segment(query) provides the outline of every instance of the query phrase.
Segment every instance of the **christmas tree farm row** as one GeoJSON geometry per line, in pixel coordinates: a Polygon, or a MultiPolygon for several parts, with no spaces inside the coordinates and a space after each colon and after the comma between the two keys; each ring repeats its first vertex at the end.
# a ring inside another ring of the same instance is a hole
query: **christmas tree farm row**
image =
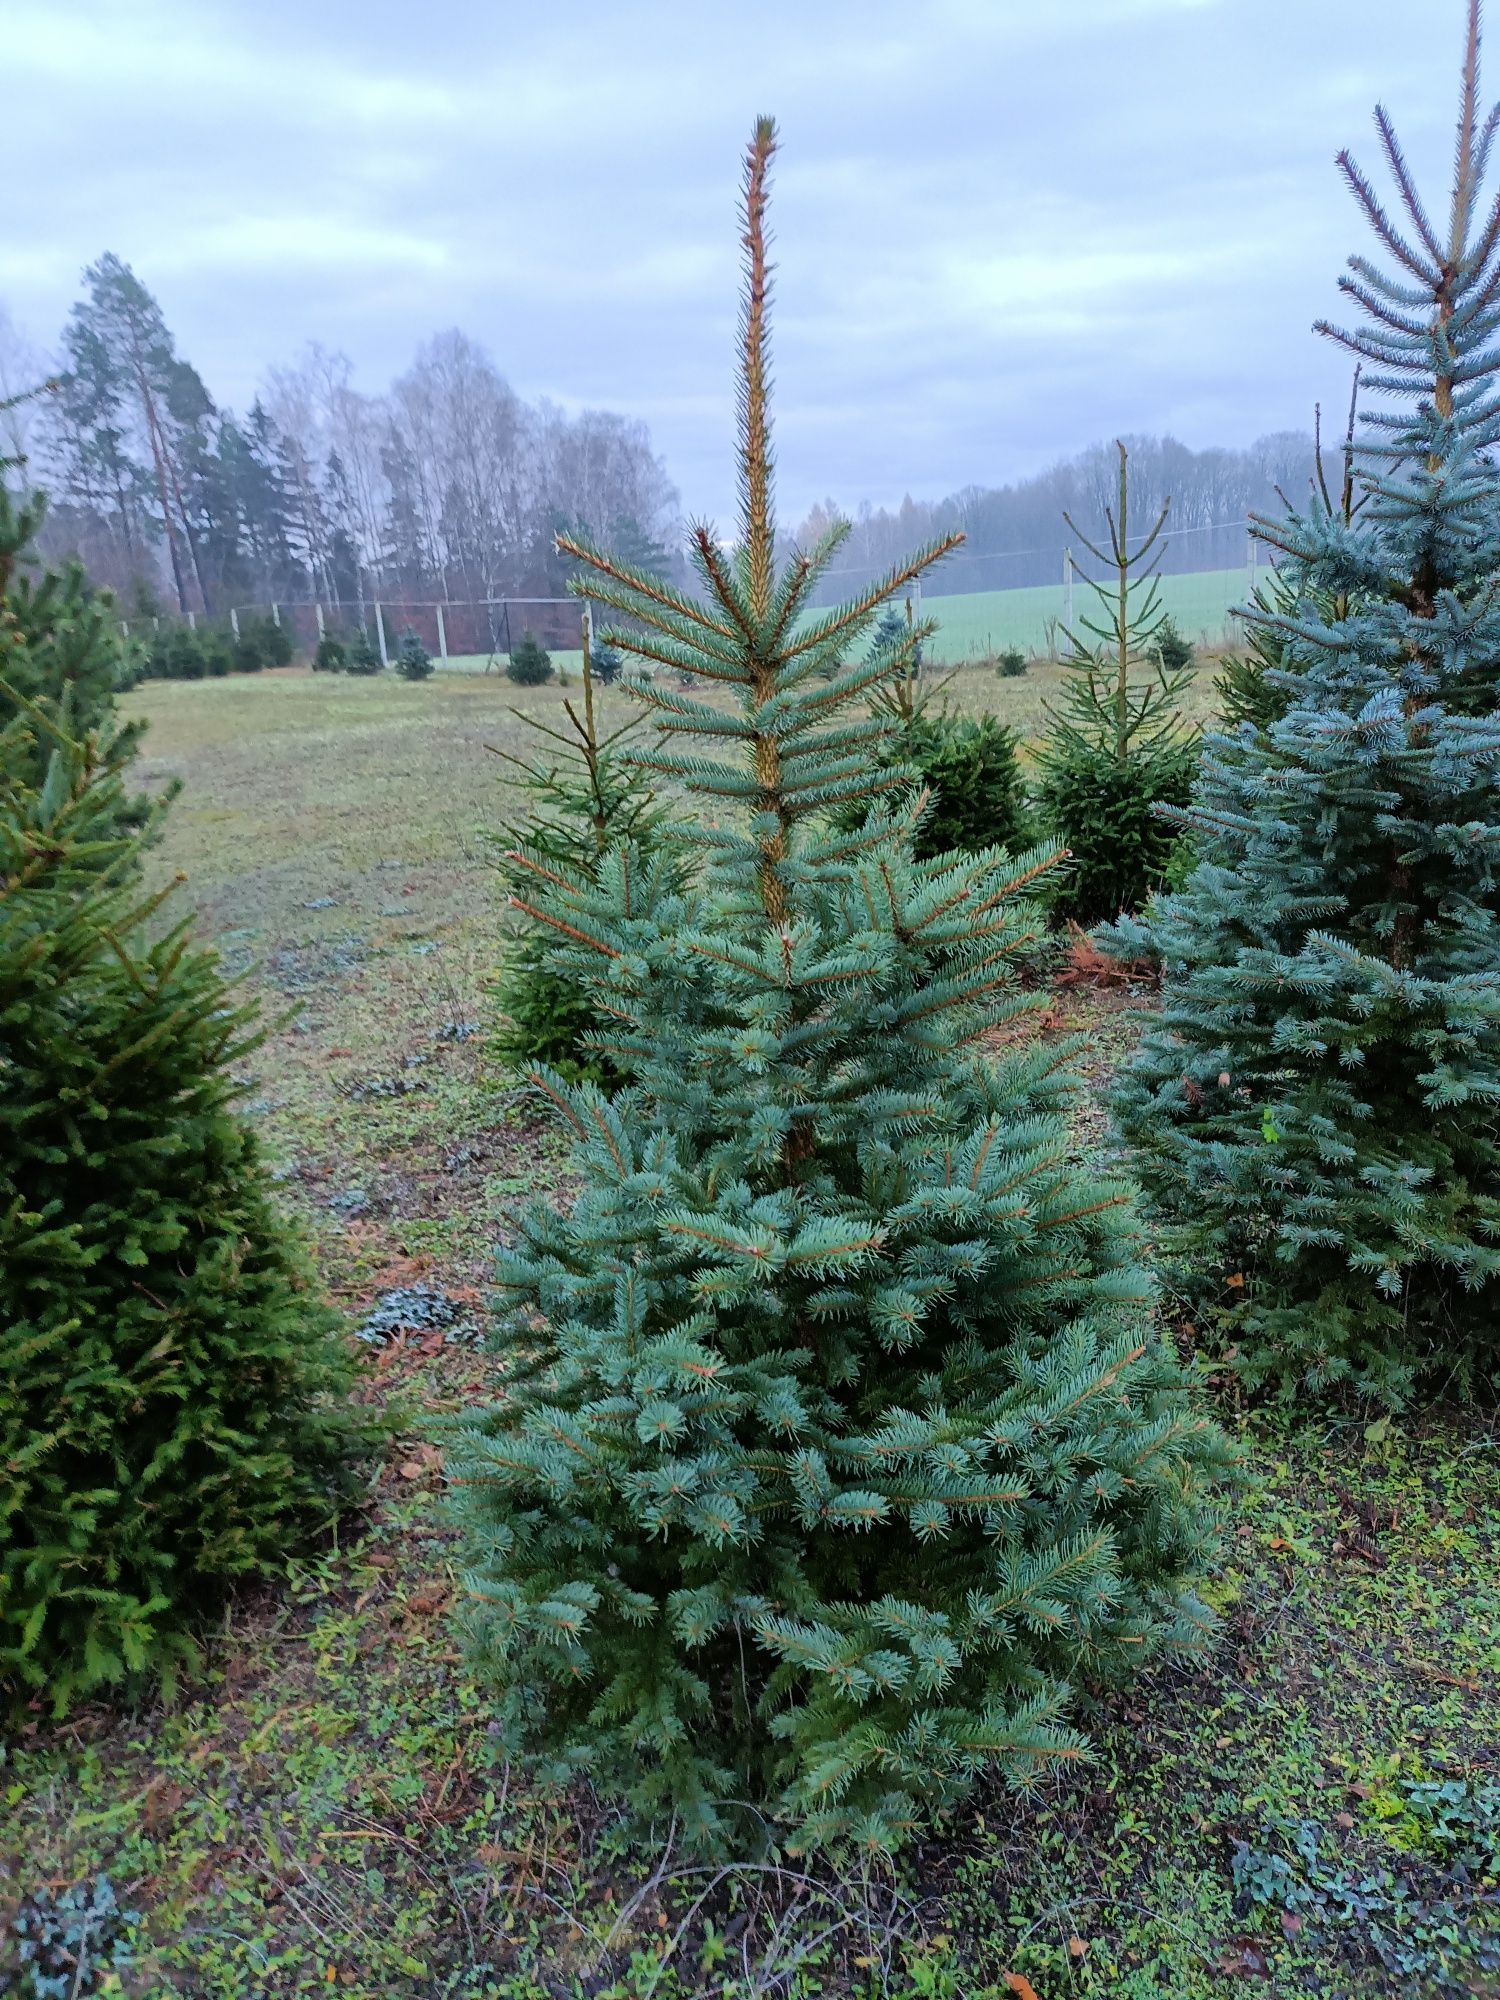
{"type": "MultiPolygon", "coordinates": [[[[1347,335],[1381,400],[1351,446],[1349,487],[1259,527],[1283,561],[1253,620],[1258,654],[1181,804],[1158,783],[1182,751],[1171,661],[1149,651],[1150,595],[1081,637],[1042,773],[1060,797],[1081,770],[1138,776],[1195,857],[1182,882],[1103,934],[1111,949],[1160,966],[1162,1001],[1115,1096],[1132,1182],[1079,1155],[1070,1045],[1035,1031],[1048,890],[1067,854],[1005,822],[976,847],[953,833],[983,778],[978,764],[932,767],[914,669],[922,628],[880,616],[952,543],[930,545],[843,606],[808,609],[848,530],[776,564],[766,215],[776,128],[759,120],[744,165],[736,533],[693,530],[691,591],[579,538],[561,540],[589,600],[619,617],[607,641],[652,675],[623,681],[647,728],[601,739],[590,681],[564,706],[584,770],[509,834],[504,867],[538,967],[597,1024],[584,1044],[601,1080],[535,1065],[533,1091],[570,1136],[577,1199],[523,1210],[498,1261],[494,1393],[445,1436],[473,1656],[495,1696],[497,1743],[541,1780],[593,1783],[631,1816],[713,1855],[893,1850],[992,1775],[1018,1786],[1086,1754],[1089,1703],[1212,1633],[1199,1588],[1244,1470],[1218,1424],[1201,1364],[1167,1330],[1162,1281],[1183,1288],[1201,1336],[1259,1386],[1385,1398],[1494,1393],[1500,1073],[1500,470],[1500,208],[1480,201],[1497,119],[1479,116],[1476,7],[1466,59],[1452,209],[1441,233],[1420,203],[1388,123],[1378,129],[1410,226],[1398,232],[1351,160],[1343,169],[1400,275],[1356,258],[1343,285],[1369,324],[1347,335]]],[[[10,1690],[57,1708],[185,1658],[205,1607],[337,1510],[367,1445],[344,1345],[272,1196],[229,1080],[257,1024],[141,877],[153,810],[127,796],[100,610],[75,574],[34,584],[19,568],[32,522],[7,501],[0,517],[0,1227],[0,1523],[0,1672],[10,1690]]],[[[1134,562],[1122,463],[1117,567],[1134,562]]]]}

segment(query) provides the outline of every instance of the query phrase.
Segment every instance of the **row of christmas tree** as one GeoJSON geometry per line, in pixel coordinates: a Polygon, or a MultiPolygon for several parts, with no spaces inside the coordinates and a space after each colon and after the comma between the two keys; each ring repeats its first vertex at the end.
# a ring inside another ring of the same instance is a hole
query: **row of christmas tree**
{"type": "MultiPolygon", "coordinates": [[[[914,629],[875,622],[956,538],[922,549],[848,604],[810,608],[847,530],[775,562],[766,208],[776,129],[760,120],[746,155],[736,537],[693,530],[696,594],[577,537],[562,540],[590,600],[620,615],[612,643],[656,674],[625,685],[657,730],[629,744],[600,738],[589,679],[568,718],[584,749],[589,842],[581,861],[544,815],[509,852],[516,901],[597,1023],[587,1045],[615,1088],[535,1068],[535,1089],[573,1134],[577,1201],[527,1208],[500,1260],[497,1394],[449,1437],[475,1656],[496,1687],[501,1742],[544,1776],[582,1777],[705,1848],[893,1846],[991,1769],[1018,1783],[1084,1752],[1083,1698],[1203,1639],[1210,1622],[1195,1593],[1238,1472],[1196,1365],[1166,1336],[1130,1185],[1077,1154],[1067,1045],[1037,1032],[1026,972],[1046,923],[1038,898],[1062,848],[948,848],[912,760],[914,629]],[[627,765],[671,790],[655,801],[616,775],[627,765]]],[[[1344,171],[1401,275],[1356,258],[1344,286],[1371,324],[1345,339],[1377,372],[1347,491],[1260,525],[1283,564],[1260,610],[1260,712],[1212,738],[1188,804],[1193,870],[1107,940],[1162,967],[1163,1005],[1118,1091],[1119,1121],[1211,1342],[1228,1338],[1253,1377],[1385,1395],[1494,1387],[1500,590],[1500,204],[1479,205],[1497,120],[1477,112],[1477,3],[1471,10],[1451,219],[1438,234],[1383,115],[1378,128],[1411,228],[1398,232],[1351,161],[1344,171]]],[[[279,1217],[228,1079],[254,1025],[180,927],[161,936],[139,869],[153,816],[125,792],[105,616],[74,574],[32,585],[16,567],[33,522],[8,504],[0,520],[0,1059],[0,1314],[0,1672],[57,1703],[172,1660],[215,1589],[273,1566],[292,1526],[334,1506],[359,1442],[344,1355],[279,1217]]],[[[1156,758],[1175,748],[1171,668],[1138,678],[1125,632],[1080,656],[1057,742],[1156,758]]]]}

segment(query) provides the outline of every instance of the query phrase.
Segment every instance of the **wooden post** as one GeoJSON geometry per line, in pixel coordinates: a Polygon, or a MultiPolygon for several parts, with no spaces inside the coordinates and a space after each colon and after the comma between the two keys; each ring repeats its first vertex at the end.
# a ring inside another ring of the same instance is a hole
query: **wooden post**
{"type": "Polygon", "coordinates": [[[443,606],[440,602],[435,606],[439,649],[441,659],[446,662],[449,656],[447,644],[445,622],[443,606]]]}
{"type": "Polygon", "coordinates": [[[389,659],[385,628],[380,604],[377,600],[374,605],[375,620],[376,624],[379,655],[383,667],[389,666],[389,659]]]}

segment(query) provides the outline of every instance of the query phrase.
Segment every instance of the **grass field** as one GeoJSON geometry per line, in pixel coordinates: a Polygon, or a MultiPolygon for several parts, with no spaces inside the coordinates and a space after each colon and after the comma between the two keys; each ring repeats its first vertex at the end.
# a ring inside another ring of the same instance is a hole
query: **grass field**
{"type": "MultiPolygon", "coordinates": [[[[1064,611],[1064,592],[1060,584],[981,592],[924,595],[921,614],[939,625],[930,648],[931,659],[953,665],[988,657],[1014,646],[1031,655],[1045,652],[1064,611]]],[[[1249,580],[1243,568],[1168,576],[1161,579],[1161,603],[1187,639],[1216,651],[1235,636],[1233,612],[1247,600],[1249,580]]],[[[1094,598],[1080,578],[1074,586],[1074,625],[1093,609],[1094,598]]],[[[490,659],[484,655],[452,656],[448,668],[467,672],[483,671],[490,659]]],[[[553,652],[554,665],[579,672],[580,654],[553,652]]]]}
{"type": "MultiPolygon", "coordinates": [[[[1093,1709],[1096,1761],[1023,1797],[992,1787],[935,1831],[895,1872],[842,1880],[814,1871],[695,1876],[666,1851],[628,1851],[609,1812],[587,1795],[542,1799],[494,1755],[487,1694],[469,1676],[450,1619],[458,1587],[430,1418],[497,1390],[492,1362],[472,1344],[416,1331],[362,1353],[367,1396],[392,1410],[397,1433],[357,1515],[275,1587],[231,1605],[210,1640],[203,1676],[172,1703],[21,1727],[0,1755],[0,1991],[15,1991],[5,1921],[16,1897],[109,1875],[128,1910],[131,1965],[95,1965],[75,1991],[227,2000],[337,1992],[372,2000],[535,2000],[836,1995],[857,1999],[1208,2000],[1500,1993],[1480,1957],[1500,1912],[1455,1880],[1452,1849],[1411,1812],[1404,1784],[1420,1777],[1500,1780],[1500,1432],[1470,1416],[1370,1426],[1357,1415],[1249,1410],[1218,1388],[1253,1475],[1209,1584],[1222,1626],[1200,1666],[1162,1673],[1093,1709]]],[[[484,833],[501,815],[500,771],[485,744],[516,745],[509,704],[545,713],[562,695],[451,672],[420,686],[289,673],[212,683],[147,685],[127,705],[149,719],[144,771],[184,782],[156,867],[184,870],[202,923],[279,1017],[245,1093],[334,1293],[355,1320],[394,1285],[434,1284],[477,1323],[489,1251],[517,1194],[565,1183],[561,1147],[484,1054],[485,978],[496,951],[497,912],[484,833]]],[[[1079,1133],[1098,1128],[1097,1093],[1133,1031],[1107,997],[1058,993],[1049,1031],[1083,1031],[1089,1092],[1079,1133]]],[[[962,672],[950,692],[962,708],[993,704],[1032,732],[1048,672],[1016,682],[962,672]]]]}
{"type": "MultiPolygon", "coordinates": [[[[924,594],[922,616],[936,620],[939,628],[931,646],[934,658],[951,664],[996,654],[1007,647],[1018,647],[1029,655],[1046,650],[1050,628],[1064,617],[1064,594],[1062,584],[952,595],[924,594]]],[[[1245,568],[1168,576],[1160,582],[1160,602],[1185,636],[1194,643],[1217,651],[1233,633],[1232,611],[1245,602],[1249,586],[1245,568]]],[[[1073,603],[1074,628],[1096,608],[1096,600],[1081,579],[1075,583],[1073,603]]]]}

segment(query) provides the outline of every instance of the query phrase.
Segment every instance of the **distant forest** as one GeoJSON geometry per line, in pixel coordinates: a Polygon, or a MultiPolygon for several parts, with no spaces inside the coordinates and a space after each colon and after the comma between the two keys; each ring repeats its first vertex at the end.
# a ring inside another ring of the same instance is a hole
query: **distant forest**
{"type": "MultiPolygon", "coordinates": [[[[923,588],[928,595],[1058,583],[1064,550],[1070,547],[1081,573],[1096,568],[1063,516],[1097,544],[1106,533],[1105,509],[1117,504],[1118,457],[1114,441],[1103,441],[1039,474],[998,487],[975,484],[934,503],[906,498],[897,509],[861,507],[852,514],[852,532],[824,592],[825,600],[847,593],[853,580],[885,570],[918,544],[959,528],[968,537],[963,548],[928,575],[923,588]]],[[[1161,567],[1168,573],[1237,567],[1247,562],[1247,517],[1251,511],[1278,513],[1285,498],[1301,505],[1316,473],[1313,432],[1285,431],[1266,435],[1248,447],[1191,449],[1170,437],[1128,436],[1131,527],[1147,532],[1164,502],[1171,501],[1161,567]]],[[[831,498],[812,510],[788,542],[809,546],[844,509],[831,498]]],[[[1337,488],[1340,461],[1324,439],[1324,476],[1337,488]]]]}
{"type": "MultiPolygon", "coordinates": [[[[650,563],[666,562],[679,515],[679,499],[642,423],[599,410],[571,417],[551,403],[529,404],[516,394],[481,347],[457,330],[436,334],[384,396],[355,389],[349,359],[313,344],[295,365],[270,368],[261,392],[243,417],[216,404],[197,369],[181,354],[157,300],[124,261],[107,254],[90,268],[61,338],[55,394],[10,415],[17,432],[0,449],[26,454],[29,474],[52,496],[43,553],[76,553],[128,610],[223,613],[232,606],[319,601],[361,604],[373,597],[462,600],[561,594],[568,568],[552,547],[558,528],[581,528],[650,563]]],[[[48,365],[23,355],[13,334],[0,361],[0,388],[48,365]]]]}
{"type": "MultiPolygon", "coordinates": [[[[124,261],[107,254],[89,268],[51,363],[28,352],[0,313],[0,399],[51,368],[60,383],[54,395],[9,414],[0,452],[26,456],[29,473],[53,499],[43,550],[50,558],[75,552],[130,612],[225,612],[232,605],[313,602],[361,605],[374,598],[458,601],[561,595],[569,568],[552,546],[558,529],[582,529],[638,563],[678,571],[680,500],[644,424],[612,413],[526,403],[483,348],[457,329],[433,336],[383,396],[356,390],[349,358],[311,344],[297,363],[268,369],[262,390],[242,417],[216,403],[196,368],[180,353],[157,300],[124,261]]],[[[822,593],[831,600],[922,541],[957,526],[969,539],[929,580],[931,594],[1057,582],[1066,546],[1086,572],[1090,565],[1063,513],[1096,541],[1115,497],[1116,451],[1107,440],[1036,475],[999,486],[973,484],[942,500],[853,510],[853,533],[822,593]]],[[[1170,438],[1130,437],[1133,517],[1144,528],[1171,497],[1165,570],[1232,568],[1246,561],[1245,516],[1306,494],[1315,459],[1311,433],[1280,431],[1246,448],[1193,450],[1170,438]]],[[[830,499],[814,508],[786,541],[808,545],[841,509],[830,499]]]]}

